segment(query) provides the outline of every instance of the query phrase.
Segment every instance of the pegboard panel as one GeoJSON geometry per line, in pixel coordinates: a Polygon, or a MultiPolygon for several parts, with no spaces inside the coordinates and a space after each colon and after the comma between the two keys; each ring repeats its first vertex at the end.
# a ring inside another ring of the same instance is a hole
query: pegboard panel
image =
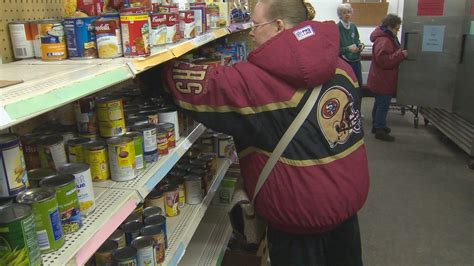
{"type": "Polygon", "coordinates": [[[8,27],[9,22],[26,21],[41,20],[45,19],[60,18],[63,10],[63,0],[0,0],[0,56],[2,57],[3,63],[10,62],[14,60],[8,27]]]}

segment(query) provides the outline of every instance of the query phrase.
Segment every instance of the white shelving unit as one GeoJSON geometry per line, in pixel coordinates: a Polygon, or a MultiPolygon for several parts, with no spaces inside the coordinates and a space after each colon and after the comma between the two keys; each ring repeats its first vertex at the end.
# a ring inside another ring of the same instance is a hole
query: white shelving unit
{"type": "Polygon", "coordinates": [[[184,255],[189,244],[192,238],[212,200],[225,174],[231,163],[229,159],[219,159],[219,169],[207,194],[201,204],[193,205],[186,205],[186,206],[177,217],[167,218],[168,242],[168,248],[166,252],[164,265],[168,265],[173,266],[178,264],[184,255]]]}
{"type": "Polygon", "coordinates": [[[195,233],[189,245],[183,258],[178,265],[183,266],[209,266],[220,265],[229,239],[231,235],[232,231],[228,215],[229,206],[212,205],[210,206],[195,233]]]}

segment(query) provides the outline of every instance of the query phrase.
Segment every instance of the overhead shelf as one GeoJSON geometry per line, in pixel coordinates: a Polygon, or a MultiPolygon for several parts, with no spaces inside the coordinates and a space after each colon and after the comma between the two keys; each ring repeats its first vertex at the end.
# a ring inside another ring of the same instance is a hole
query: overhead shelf
{"type": "Polygon", "coordinates": [[[231,163],[229,159],[219,159],[219,168],[211,186],[207,194],[201,203],[196,205],[186,205],[181,211],[179,215],[175,217],[167,218],[168,244],[168,249],[166,250],[165,261],[164,265],[174,266],[178,264],[182,258],[191,240],[215,194],[225,174],[231,163]]]}
{"type": "Polygon", "coordinates": [[[213,205],[210,206],[195,233],[187,249],[183,258],[178,265],[183,266],[209,266],[220,265],[222,259],[230,237],[232,233],[232,229],[228,214],[229,206],[221,206],[213,205]]]}
{"type": "Polygon", "coordinates": [[[179,57],[188,52],[205,44],[230,34],[229,28],[221,28],[206,33],[189,40],[185,40],[179,43],[152,49],[152,55],[144,58],[127,58],[105,59],[75,60],[52,61],[48,62],[36,59],[23,60],[8,64],[0,64],[0,80],[15,81],[15,79],[23,82],[0,89],[0,130],[7,128],[27,120],[76,100],[132,78],[141,72],[175,58],[179,57]]]}

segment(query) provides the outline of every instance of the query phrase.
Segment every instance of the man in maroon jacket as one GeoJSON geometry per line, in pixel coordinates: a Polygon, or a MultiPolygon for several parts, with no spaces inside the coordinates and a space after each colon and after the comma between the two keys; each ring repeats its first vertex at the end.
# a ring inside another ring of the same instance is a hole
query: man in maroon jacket
{"type": "Polygon", "coordinates": [[[252,18],[254,24],[250,33],[256,49],[250,53],[247,62],[238,63],[231,67],[200,66],[182,62],[175,62],[166,66],[164,72],[165,82],[177,105],[207,127],[232,135],[235,141],[246,189],[251,199],[259,175],[275,146],[303,106],[314,87],[323,84],[321,92],[313,109],[275,166],[256,198],[255,205],[257,213],[268,222],[268,237],[270,256],[273,265],[362,265],[360,237],[357,214],[367,198],[369,182],[368,166],[359,112],[354,101],[357,84],[356,78],[349,65],[339,58],[339,35],[337,26],[332,22],[321,22],[311,21],[314,15],[302,0],[260,0],[255,7],[252,18]]]}
{"type": "Polygon", "coordinates": [[[371,133],[375,133],[375,137],[383,141],[393,141],[396,139],[388,133],[392,131],[386,124],[386,119],[392,97],[396,92],[398,77],[398,70],[399,64],[407,57],[407,51],[400,48],[400,43],[397,38],[397,34],[400,28],[401,20],[397,15],[389,14],[383,20],[381,26],[376,28],[371,34],[370,39],[373,43],[372,60],[368,78],[368,88],[376,95],[372,112],[373,125],[371,133]]]}

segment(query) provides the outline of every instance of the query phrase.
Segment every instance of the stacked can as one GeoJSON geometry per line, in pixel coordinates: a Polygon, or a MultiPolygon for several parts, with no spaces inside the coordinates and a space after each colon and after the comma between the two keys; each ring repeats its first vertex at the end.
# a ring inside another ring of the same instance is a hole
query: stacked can
{"type": "Polygon", "coordinates": [[[14,134],[0,134],[0,162],[2,165],[0,171],[2,171],[0,181],[0,197],[13,197],[28,187],[27,173],[24,159],[21,144],[18,136],[14,134]]]}
{"type": "Polygon", "coordinates": [[[135,147],[132,139],[127,137],[115,137],[107,140],[108,150],[108,154],[111,177],[114,181],[127,181],[132,179],[136,177],[135,147]]]}
{"type": "Polygon", "coordinates": [[[106,145],[105,141],[92,141],[84,145],[83,150],[84,148],[84,158],[85,162],[89,164],[92,178],[94,182],[97,181],[103,181],[109,179],[109,169],[107,152],[106,145]]]}
{"type": "Polygon", "coordinates": [[[84,163],[69,163],[71,164],[66,164],[57,169],[60,174],[67,174],[75,176],[75,180],[80,208],[80,212],[82,216],[87,216],[94,211],[96,207],[91,174],[89,165],[84,163]]]}
{"type": "Polygon", "coordinates": [[[118,97],[103,97],[97,99],[95,103],[97,114],[99,126],[100,135],[103,137],[113,137],[120,136],[125,134],[125,120],[123,110],[123,106],[122,99],[118,97]]]}

